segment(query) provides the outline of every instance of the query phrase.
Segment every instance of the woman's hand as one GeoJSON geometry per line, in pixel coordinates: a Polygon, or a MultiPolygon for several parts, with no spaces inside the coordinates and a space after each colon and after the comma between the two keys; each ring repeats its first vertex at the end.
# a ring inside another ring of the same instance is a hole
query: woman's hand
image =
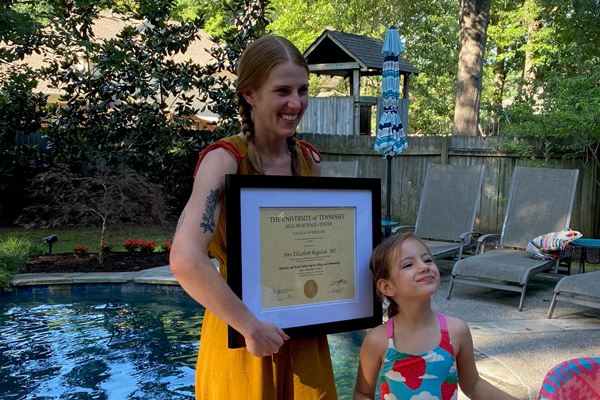
{"type": "Polygon", "coordinates": [[[289,337],[279,328],[273,323],[261,321],[257,321],[248,335],[244,335],[246,343],[247,349],[253,356],[259,357],[270,356],[278,352],[281,347],[289,337]]]}

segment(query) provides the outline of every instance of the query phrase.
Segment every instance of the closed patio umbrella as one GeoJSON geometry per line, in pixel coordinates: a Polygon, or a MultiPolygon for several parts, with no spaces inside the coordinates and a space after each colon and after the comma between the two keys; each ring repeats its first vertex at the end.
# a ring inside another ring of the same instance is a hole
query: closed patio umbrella
{"type": "MultiPolygon", "coordinates": [[[[392,157],[403,151],[407,146],[406,136],[398,114],[399,88],[399,55],[405,50],[398,33],[397,29],[392,25],[387,31],[382,50],[384,57],[384,61],[382,71],[382,93],[383,111],[377,129],[377,134],[374,149],[387,159],[387,190],[386,213],[385,217],[386,221],[390,221],[391,217],[391,169],[392,157]]],[[[386,237],[389,233],[389,227],[386,227],[386,237]]]]}

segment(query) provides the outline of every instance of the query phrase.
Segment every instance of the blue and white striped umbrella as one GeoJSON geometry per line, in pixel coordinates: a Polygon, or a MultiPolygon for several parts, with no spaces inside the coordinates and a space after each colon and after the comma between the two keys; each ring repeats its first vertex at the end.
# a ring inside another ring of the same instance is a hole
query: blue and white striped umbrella
{"type": "Polygon", "coordinates": [[[382,50],[384,57],[384,61],[382,71],[382,89],[383,111],[377,129],[377,135],[374,148],[385,157],[397,155],[407,147],[407,140],[398,112],[399,88],[399,55],[405,50],[397,30],[392,26],[387,31],[382,50]]]}

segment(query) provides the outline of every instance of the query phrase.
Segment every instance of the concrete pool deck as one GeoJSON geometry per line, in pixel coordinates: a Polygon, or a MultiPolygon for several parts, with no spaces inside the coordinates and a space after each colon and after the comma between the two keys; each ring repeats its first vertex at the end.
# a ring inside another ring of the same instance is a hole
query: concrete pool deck
{"type": "MultiPolygon", "coordinates": [[[[552,367],[565,360],[579,357],[600,356],[600,310],[563,302],[558,302],[552,320],[546,317],[555,285],[563,275],[540,274],[531,279],[522,311],[517,311],[520,294],[511,292],[455,284],[451,300],[446,299],[451,270],[454,261],[438,261],[443,282],[438,293],[432,300],[433,308],[448,315],[459,317],[467,322],[472,332],[476,355],[477,368],[482,376],[517,399],[536,399],[544,376],[552,367]]],[[[54,285],[89,284],[119,284],[128,283],[179,286],[168,265],[136,272],[116,273],[73,273],[27,274],[16,275],[10,282],[17,288],[54,285]]],[[[467,398],[460,393],[459,399],[467,398]]]]}

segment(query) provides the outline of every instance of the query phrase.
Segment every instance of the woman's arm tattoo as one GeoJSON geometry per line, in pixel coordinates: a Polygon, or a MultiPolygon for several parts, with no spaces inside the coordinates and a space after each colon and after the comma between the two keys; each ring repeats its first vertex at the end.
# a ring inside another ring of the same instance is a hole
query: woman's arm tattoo
{"type": "Polygon", "coordinates": [[[215,232],[216,223],[215,222],[214,214],[220,190],[218,189],[214,190],[211,190],[209,195],[207,198],[205,208],[205,212],[202,217],[203,222],[199,224],[204,229],[204,233],[208,232],[213,233],[215,232]]]}
{"type": "Polygon", "coordinates": [[[185,210],[183,210],[178,221],[174,236],[176,235],[183,223],[185,215],[185,210]]]}

